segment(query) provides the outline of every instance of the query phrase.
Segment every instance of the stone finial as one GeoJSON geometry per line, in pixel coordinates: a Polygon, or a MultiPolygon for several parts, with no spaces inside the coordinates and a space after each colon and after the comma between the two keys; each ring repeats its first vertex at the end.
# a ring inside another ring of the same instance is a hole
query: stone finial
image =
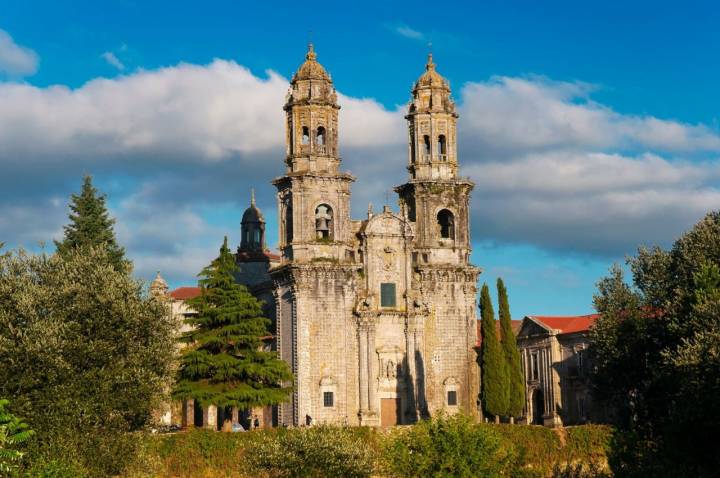
{"type": "Polygon", "coordinates": [[[152,282],[150,286],[150,292],[153,297],[163,297],[168,293],[169,288],[167,283],[161,275],[158,270],[156,276],[152,282]]]}
{"type": "Polygon", "coordinates": [[[316,60],[317,56],[315,52],[314,51],[314,46],[312,43],[308,43],[308,51],[306,55],[306,59],[309,60],[316,60]]]}
{"type": "Polygon", "coordinates": [[[433,61],[433,56],[432,52],[429,52],[428,55],[428,59],[426,65],[426,70],[430,71],[433,70],[434,72],[435,68],[435,65],[433,61]]]}
{"type": "Polygon", "coordinates": [[[371,219],[373,216],[374,215],[373,204],[370,202],[368,205],[367,215],[368,219],[371,219]]]}
{"type": "Polygon", "coordinates": [[[255,193],[254,188],[251,188],[251,206],[255,206],[255,193]]]}

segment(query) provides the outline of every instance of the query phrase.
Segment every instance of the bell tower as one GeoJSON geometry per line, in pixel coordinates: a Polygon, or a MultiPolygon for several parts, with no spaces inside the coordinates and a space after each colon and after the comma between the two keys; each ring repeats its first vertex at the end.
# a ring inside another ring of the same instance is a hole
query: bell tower
{"type": "Polygon", "coordinates": [[[430,53],[424,71],[414,85],[407,115],[409,139],[409,153],[408,162],[409,182],[394,189],[400,196],[402,207],[409,220],[414,223],[416,234],[416,264],[444,264],[467,265],[470,249],[468,217],[469,195],[474,185],[471,181],[458,177],[458,161],[456,143],[456,128],[458,116],[448,81],[438,73],[430,53]]]}
{"type": "Polygon", "coordinates": [[[355,178],[338,170],[341,162],[338,151],[338,111],[337,96],[331,77],[318,61],[312,44],[310,44],[304,62],[293,76],[284,107],[286,115],[286,175],[273,181],[278,190],[280,226],[279,242],[283,263],[322,260],[342,262],[352,258],[351,233],[349,213],[350,186],[355,178]]]}
{"type": "Polygon", "coordinates": [[[412,91],[412,97],[406,117],[408,121],[410,150],[408,169],[413,179],[438,179],[445,180],[454,179],[457,174],[456,135],[456,121],[458,117],[454,103],[451,97],[449,83],[436,71],[432,56],[429,53],[425,73],[417,80],[412,91]]]}

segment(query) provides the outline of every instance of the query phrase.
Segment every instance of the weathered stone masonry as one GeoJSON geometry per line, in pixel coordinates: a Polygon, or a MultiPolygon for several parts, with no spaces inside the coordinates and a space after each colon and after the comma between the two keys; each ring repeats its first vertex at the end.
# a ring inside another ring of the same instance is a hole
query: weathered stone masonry
{"type": "Polygon", "coordinates": [[[468,263],[470,249],[468,204],[473,182],[457,177],[456,114],[447,81],[438,74],[430,57],[424,74],[416,81],[408,114],[409,136],[408,182],[396,188],[400,198],[400,214],[396,214],[386,207],[377,215],[370,209],[365,220],[351,220],[349,202],[354,177],[340,170],[337,96],[331,79],[310,48],[305,61],[294,76],[286,100],[286,174],[272,182],[277,188],[281,262],[270,270],[277,321],[277,349],[295,373],[295,391],[290,401],[279,408],[278,418],[281,424],[292,425],[326,422],[376,426],[411,422],[440,410],[477,412],[478,372],[474,347],[476,340],[476,283],[480,270],[468,263]]]}

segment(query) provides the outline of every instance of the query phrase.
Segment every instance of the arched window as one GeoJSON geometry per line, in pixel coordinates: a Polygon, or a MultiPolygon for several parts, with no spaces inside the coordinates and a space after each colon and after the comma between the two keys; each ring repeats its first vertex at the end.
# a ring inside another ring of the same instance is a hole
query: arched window
{"type": "Polygon", "coordinates": [[[309,130],[309,128],[303,125],[302,130],[302,145],[308,145],[310,141],[309,130]]]}
{"type": "Polygon", "coordinates": [[[316,144],[319,145],[325,145],[326,143],[326,132],[324,127],[322,126],[321,126],[317,128],[316,137],[316,144]]]}
{"type": "Polygon", "coordinates": [[[431,152],[431,147],[430,138],[428,135],[424,135],[423,139],[424,143],[424,156],[430,156],[431,152]]]}
{"type": "Polygon", "coordinates": [[[330,206],[322,204],[316,208],[315,215],[315,219],[316,235],[317,239],[332,239],[333,235],[333,212],[330,206]]]}
{"type": "Polygon", "coordinates": [[[455,239],[455,229],[454,218],[453,213],[446,209],[442,209],[438,214],[437,219],[440,230],[440,234],[441,238],[455,239]]]}
{"type": "Polygon", "coordinates": [[[447,154],[446,138],[445,135],[439,135],[438,138],[438,146],[437,144],[438,154],[442,157],[447,154]]]}

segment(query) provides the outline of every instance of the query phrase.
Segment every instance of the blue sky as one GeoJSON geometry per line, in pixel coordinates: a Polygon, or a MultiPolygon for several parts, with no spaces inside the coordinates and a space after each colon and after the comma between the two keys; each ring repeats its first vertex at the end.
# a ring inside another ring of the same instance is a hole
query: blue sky
{"type": "Polygon", "coordinates": [[[57,236],[65,219],[67,198],[88,171],[109,197],[120,235],[142,278],[160,268],[173,285],[188,284],[227,234],[237,244],[240,218],[253,185],[269,223],[270,246],[276,242],[274,193],[268,181],[282,173],[282,102],[287,80],[301,62],[310,37],[341,95],[341,149],[345,164],[356,175],[354,213],[359,218],[369,201],[380,206],[388,188],[405,180],[403,113],[412,82],[421,74],[430,41],[439,71],[450,81],[461,112],[459,145],[463,169],[477,184],[473,199],[473,262],[485,270],[481,280],[507,279],[513,315],[590,313],[594,285],[613,261],[621,260],[641,243],[667,245],[708,210],[720,206],[720,138],[718,127],[720,68],[720,7],[712,2],[444,2],[440,13],[431,2],[274,3],[89,1],[0,2],[0,162],[5,172],[0,180],[0,241],[33,249],[57,236]]]}

